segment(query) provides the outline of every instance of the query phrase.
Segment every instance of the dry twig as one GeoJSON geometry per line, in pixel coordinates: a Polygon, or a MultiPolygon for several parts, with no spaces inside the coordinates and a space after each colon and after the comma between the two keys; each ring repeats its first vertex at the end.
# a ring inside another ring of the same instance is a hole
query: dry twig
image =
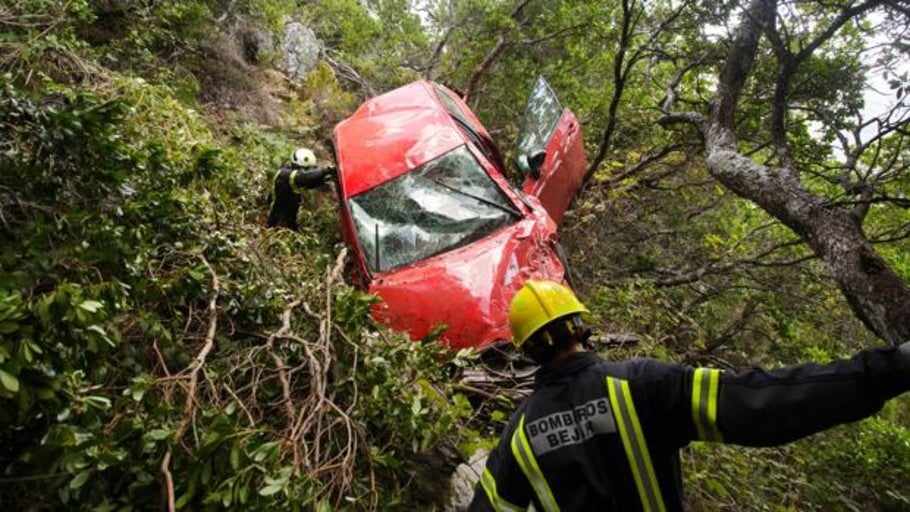
{"type": "MultiPolygon", "coordinates": [[[[198,375],[214,345],[214,338],[217,331],[217,300],[220,293],[220,280],[204,256],[200,256],[202,263],[209,271],[212,277],[212,295],[208,305],[209,323],[203,346],[195,358],[183,373],[188,373],[189,383],[186,390],[186,398],[184,404],[182,420],[174,434],[174,438],[176,442],[180,443],[184,432],[195,412],[195,396],[198,383],[198,375]]],[[[168,448],[159,467],[166,484],[163,489],[164,502],[167,512],[175,511],[175,495],[173,479],[169,467],[172,452],[168,448]]]]}

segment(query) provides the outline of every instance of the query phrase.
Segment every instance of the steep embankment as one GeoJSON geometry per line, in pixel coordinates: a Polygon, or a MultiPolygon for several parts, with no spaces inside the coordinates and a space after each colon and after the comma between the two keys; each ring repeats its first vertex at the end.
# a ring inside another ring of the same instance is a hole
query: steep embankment
{"type": "Polygon", "coordinates": [[[222,30],[227,13],[269,36],[267,21],[244,11],[217,14],[208,2],[159,2],[142,7],[128,2],[27,2],[0,8],[3,83],[0,87],[0,430],[0,504],[11,510],[231,507],[270,510],[294,507],[373,509],[414,502],[421,488],[409,484],[428,464],[410,460],[434,446],[457,447],[475,437],[460,427],[473,412],[466,398],[454,393],[446,371],[457,356],[377,328],[367,313],[372,299],[351,289],[343,280],[344,252],[339,247],[332,198],[318,193],[305,199],[301,234],[263,229],[268,177],[296,144],[317,143],[333,119],[353,103],[326,66],[318,69],[300,86],[256,65],[262,56],[246,36],[232,39],[222,30]]]}

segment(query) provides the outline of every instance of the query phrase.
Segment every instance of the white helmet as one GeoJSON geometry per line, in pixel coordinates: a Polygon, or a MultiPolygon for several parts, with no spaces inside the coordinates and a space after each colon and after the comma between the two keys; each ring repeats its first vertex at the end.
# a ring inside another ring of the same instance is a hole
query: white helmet
{"type": "Polygon", "coordinates": [[[316,157],[313,151],[307,148],[298,148],[293,152],[291,160],[293,165],[304,168],[313,167],[316,165],[316,157]]]}

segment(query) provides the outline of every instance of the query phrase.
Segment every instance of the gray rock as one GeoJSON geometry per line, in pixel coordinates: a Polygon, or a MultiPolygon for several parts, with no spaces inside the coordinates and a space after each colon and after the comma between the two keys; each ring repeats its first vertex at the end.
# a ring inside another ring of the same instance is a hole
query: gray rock
{"type": "Polygon", "coordinates": [[[286,24],[280,47],[281,52],[277,68],[286,73],[293,81],[301,81],[309,71],[313,69],[318,61],[322,45],[312,30],[304,24],[298,21],[291,21],[286,24]]]}
{"type": "Polygon", "coordinates": [[[458,465],[450,480],[450,497],[449,501],[442,510],[445,512],[461,512],[466,510],[470,503],[473,497],[475,487],[486,463],[489,454],[488,450],[480,449],[473,454],[467,463],[463,463],[458,465]]]}

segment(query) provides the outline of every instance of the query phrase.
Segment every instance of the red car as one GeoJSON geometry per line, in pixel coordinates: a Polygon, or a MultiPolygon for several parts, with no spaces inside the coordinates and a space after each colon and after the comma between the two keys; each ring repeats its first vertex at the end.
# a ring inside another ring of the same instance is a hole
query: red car
{"type": "Polygon", "coordinates": [[[472,347],[481,349],[510,338],[507,314],[511,297],[529,277],[566,282],[566,269],[556,229],[579,186],[587,165],[578,120],[572,112],[562,107],[545,80],[539,78],[526,109],[518,148],[518,166],[526,178],[520,190],[507,181],[504,158],[484,127],[457,94],[437,83],[418,81],[368,100],[351,116],[337,125],[334,131],[343,236],[355,255],[355,282],[383,300],[372,310],[376,319],[419,340],[442,328],[440,338],[452,348],[472,347]]]}

